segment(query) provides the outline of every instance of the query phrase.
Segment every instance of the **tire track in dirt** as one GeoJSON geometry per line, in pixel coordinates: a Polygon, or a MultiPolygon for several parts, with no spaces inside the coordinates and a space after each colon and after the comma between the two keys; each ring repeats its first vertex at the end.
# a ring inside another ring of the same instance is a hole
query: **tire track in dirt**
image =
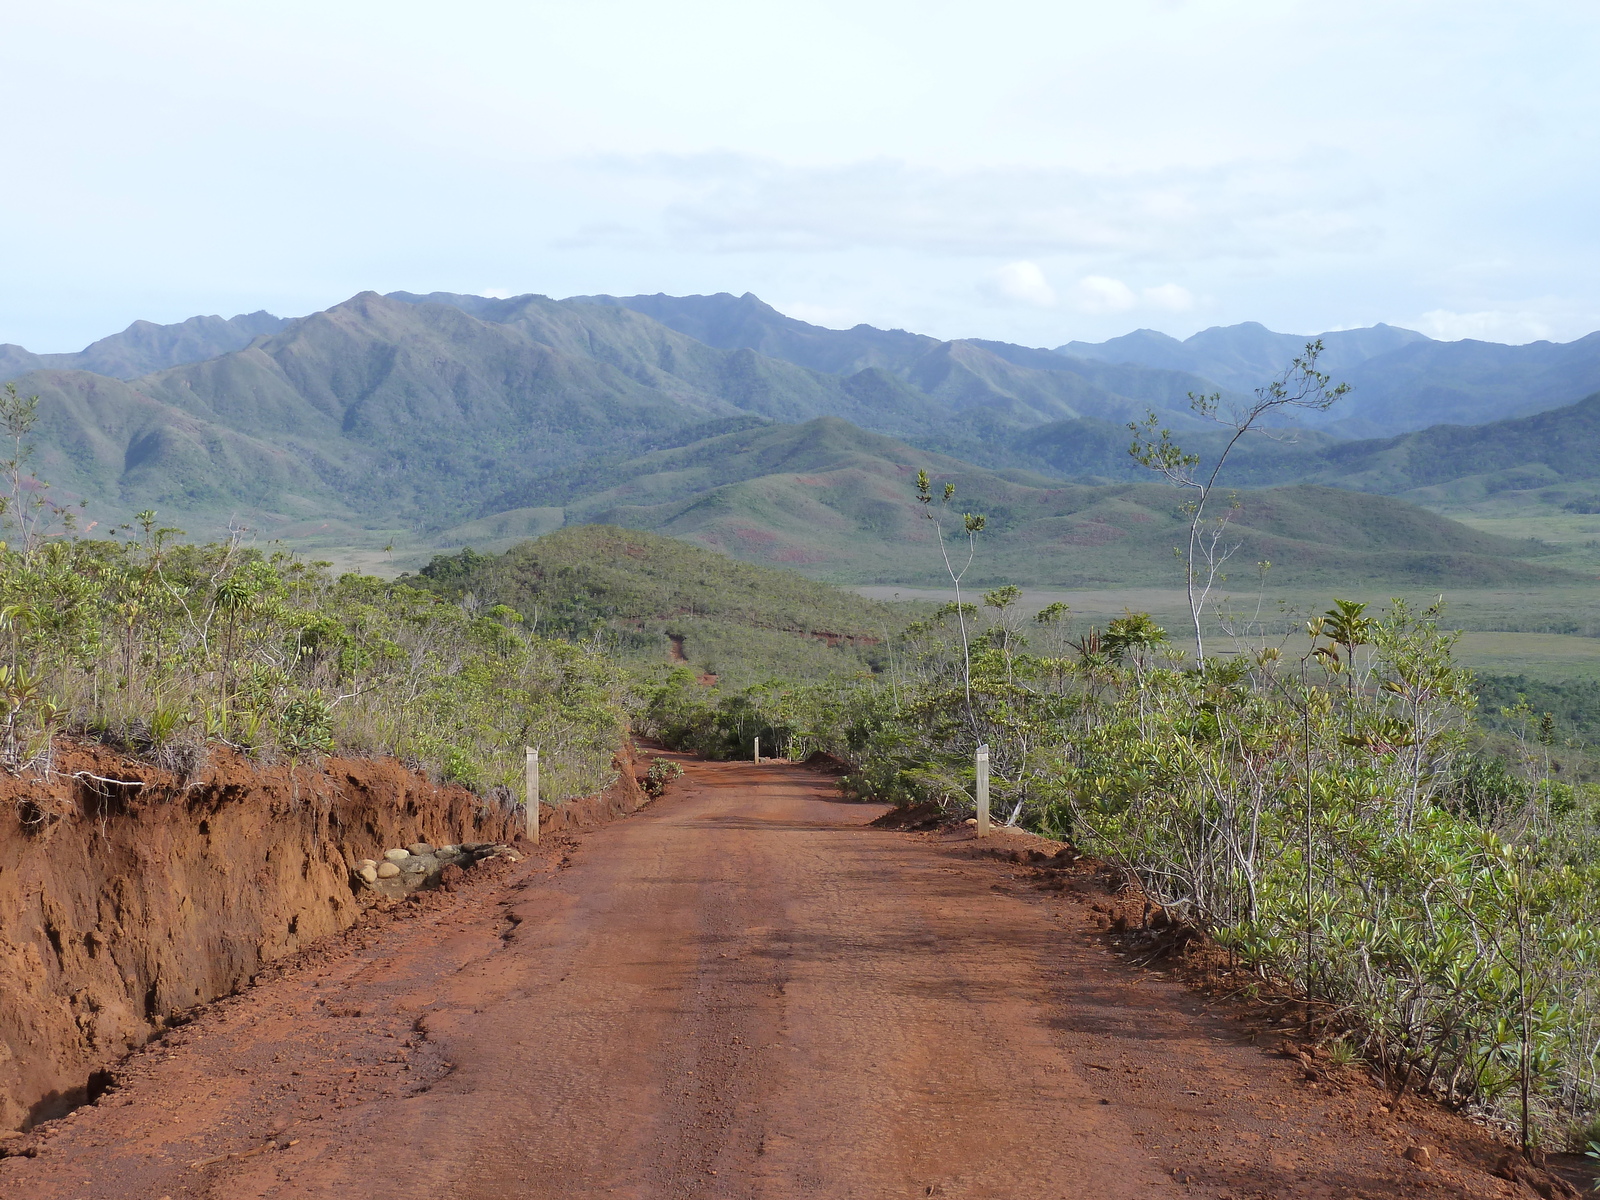
{"type": "Polygon", "coordinates": [[[1157,973],[1133,970],[1089,932],[1084,899],[1029,889],[1025,872],[964,858],[937,838],[864,828],[883,808],[841,802],[826,778],[793,766],[688,763],[688,774],[651,808],[570,842],[570,851],[418,905],[409,919],[370,930],[220,1006],[129,1064],[122,1087],[39,1136],[40,1157],[0,1159],[0,1193],[38,1200],[143,1197],[418,1197],[851,1198],[1282,1197],[1491,1196],[1520,1194],[1482,1170],[1494,1147],[1460,1121],[1379,1113],[1373,1088],[1314,1086],[1286,1061],[1269,1058],[1201,997],[1157,973]],[[1399,1157],[1418,1138],[1448,1148],[1425,1170],[1399,1157]]]}

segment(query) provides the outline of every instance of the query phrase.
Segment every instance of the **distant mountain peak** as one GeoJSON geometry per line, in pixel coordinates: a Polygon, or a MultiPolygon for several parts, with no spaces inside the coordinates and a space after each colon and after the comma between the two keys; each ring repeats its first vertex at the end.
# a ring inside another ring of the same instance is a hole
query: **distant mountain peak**
{"type": "Polygon", "coordinates": [[[37,369],[77,370],[127,380],[188,363],[203,361],[246,347],[257,337],[277,332],[291,322],[263,310],[226,319],[218,315],[195,316],[178,323],[164,325],[141,319],[134,320],[122,331],[96,341],[76,353],[34,354],[18,346],[0,346],[0,381],[37,369]]]}
{"type": "Polygon", "coordinates": [[[1421,333],[1381,323],[1371,327],[1309,335],[1279,333],[1254,320],[1229,325],[1210,326],[1181,341],[1156,331],[1143,329],[1099,343],[1075,341],[1058,347],[1056,352],[1070,357],[1191,372],[1232,391],[1247,392],[1276,378],[1310,341],[1321,339],[1325,347],[1321,368],[1337,373],[1349,371],[1373,359],[1431,340],[1421,333]]]}

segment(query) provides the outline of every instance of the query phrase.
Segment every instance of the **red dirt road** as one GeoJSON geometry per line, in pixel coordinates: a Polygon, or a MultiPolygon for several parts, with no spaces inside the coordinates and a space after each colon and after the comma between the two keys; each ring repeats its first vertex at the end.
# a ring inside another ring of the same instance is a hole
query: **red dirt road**
{"type": "Polygon", "coordinates": [[[1086,927],[1086,899],[1033,889],[1022,870],[966,857],[938,838],[864,828],[883,808],[839,802],[829,779],[794,766],[690,763],[688,774],[656,805],[518,867],[367,926],[205,1014],[134,1057],[101,1101],[28,1136],[39,1156],[0,1159],[0,1195],[31,1200],[187,1197],[713,1198],[987,1198],[1532,1196],[1485,1173],[1494,1149],[1460,1122],[1422,1108],[1392,1118],[1367,1083],[1308,1082],[1300,1068],[1253,1045],[1236,1020],[1177,983],[1126,965],[1086,927]],[[1434,1148],[1433,1165],[1419,1168],[1400,1154],[1418,1143],[1434,1148]]]}

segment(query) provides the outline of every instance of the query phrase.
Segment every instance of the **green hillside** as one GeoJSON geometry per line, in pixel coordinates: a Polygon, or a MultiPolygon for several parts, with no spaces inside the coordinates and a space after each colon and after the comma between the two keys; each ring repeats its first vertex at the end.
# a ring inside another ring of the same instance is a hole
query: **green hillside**
{"type": "MultiPolygon", "coordinates": [[[[1342,441],[1314,431],[1300,431],[1290,442],[1259,434],[1241,441],[1229,461],[1229,478],[1249,487],[1298,480],[1378,494],[1405,496],[1426,504],[1470,502],[1506,493],[1537,492],[1542,499],[1561,504],[1574,502],[1574,512],[1592,498],[1600,511],[1600,396],[1600,392],[1575,404],[1483,425],[1439,425],[1385,439],[1342,441]]],[[[1051,422],[1010,436],[1007,445],[1020,459],[1066,475],[1094,475],[1102,464],[1112,476],[1135,477],[1142,471],[1127,458],[1127,431],[1104,421],[1051,422]]],[[[1219,449],[1218,433],[1184,431],[1178,440],[1207,459],[1219,449]]]]}
{"type": "Polygon", "coordinates": [[[1347,487],[1393,494],[1407,493],[1426,499],[1469,500],[1508,491],[1527,491],[1563,485],[1567,494],[1554,498],[1564,500],[1600,492],[1600,396],[1600,392],[1578,403],[1529,416],[1478,426],[1437,426],[1381,442],[1355,443],[1327,447],[1316,456],[1317,476],[1347,487]]]}
{"type": "Polygon", "coordinates": [[[679,661],[737,687],[769,677],[812,678],[870,670],[875,649],[909,620],[906,606],[876,602],[784,570],[738,562],[698,546],[643,531],[591,525],[563,529],[491,557],[469,550],[435,557],[413,581],[455,599],[471,596],[484,605],[504,604],[518,611],[529,631],[571,638],[612,637],[627,658],[664,663],[679,661]]]}
{"type": "Polygon", "coordinates": [[[681,430],[697,437],[706,421],[741,415],[736,406],[687,388],[668,393],[590,356],[567,355],[508,325],[480,321],[450,306],[404,304],[366,293],[241,350],[122,383],[85,372],[36,371],[17,380],[19,390],[40,395],[40,474],[66,493],[85,496],[113,517],[149,506],[179,518],[221,521],[241,510],[249,518],[319,518],[436,528],[475,516],[487,491],[571,460],[671,443],[681,430]]]}
{"type": "MultiPolygon", "coordinates": [[[[1326,347],[1321,366],[1354,389],[1337,408],[1313,420],[1313,424],[1352,437],[1386,436],[1443,424],[1471,424],[1521,416],[1570,403],[1600,387],[1600,333],[1567,343],[1535,342],[1524,345],[1506,345],[1467,339],[1441,343],[1414,332],[1381,324],[1372,328],[1319,333],[1326,347]]],[[[1073,357],[1191,372],[1245,393],[1274,379],[1290,359],[1301,351],[1310,337],[1276,333],[1252,322],[1204,330],[1182,342],[1148,329],[1096,344],[1072,342],[1056,352],[1073,357]]]]}
{"type": "MultiPolygon", "coordinates": [[[[659,532],[711,547],[740,560],[786,566],[838,582],[937,585],[944,575],[933,530],[912,500],[912,481],[918,468],[957,488],[957,506],[989,516],[973,578],[1038,586],[1076,587],[1170,583],[1177,577],[1171,550],[1182,539],[1181,496],[1162,484],[1070,485],[1028,472],[993,472],[825,417],[804,425],[751,428],[565,477],[551,491],[526,494],[522,502],[560,505],[564,523],[604,523],[659,532]]],[[[1543,548],[1481,533],[1402,501],[1321,487],[1299,486],[1242,493],[1232,529],[1239,543],[1233,575],[1254,577],[1254,562],[1270,559],[1275,584],[1315,585],[1334,580],[1421,586],[1480,586],[1574,582],[1584,577],[1527,560],[1543,548]]]]}
{"type": "MultiPolygon", "coordinates": [[[[1579,402],[1533,415],[1478,425],[1438,425],[1390,438],[1339,442],[1317,434],[1303,435],[1288,445],[1261,437],[1245,440],[1230,463],[1230,475],[1251,486],[1300,479],[1366,492],[1415,497],[1425,502],[1475,500],[1501,493],[1561,488],[1554,501],[1600,492],[1600,396],[1600,392],[1579,402]]],[[[1079,430],[1069,425],[1051,425],[1018,436],[1015,444],[1063,469],[1074,464],[1067,452],[1079,430]]],[[[1212,447],[1192,433],[1183,439],[1203,452],[1212,447]]],[[[1101,440],[1109,448],[1109,434],[1101,440]]]]}
{"type": "Polygon", "coordinates": [[[1068,358],[1048,350],[977,339],[942,341],[926,336],[859,325],[848,330],[828,329],[785,316],[749,293],[737,298],[724,293],[712,296],[577,297],[561,303],[600,305],[638,313],[703,343],[726,350],[748,350],[824,373],[849,376],[871,369],[898,380],[937,402],[943,418],[976,410],[977,420],[904,430],[890,428],[873,420],[870,413],[843,409],[827,410],[865,427],[921,441],[930,434],[951,442],[968,439],[981,444],[995,435],[984,425],[1017,428],[1055,420],[1089,418],[1121,421],[1142,416],[1149,405],[1168,411],[1179,425],[1189,424],[1187,392],[1214,390],[1215,384],[1192,373],[1068,358]]]}

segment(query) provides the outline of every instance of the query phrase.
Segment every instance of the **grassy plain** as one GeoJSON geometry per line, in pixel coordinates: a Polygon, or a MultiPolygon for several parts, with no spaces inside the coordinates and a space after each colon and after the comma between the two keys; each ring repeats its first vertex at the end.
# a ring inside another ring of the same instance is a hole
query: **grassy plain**
{"type": "MultiPolygon", "coordinates": [[[[1460,661],[1476,670],[1496,674],[1518,674],[1549,681],[1600,679],[1600,586],[1550,588],[1456,589],[1444,592],[1446,625],[1465,631],[1459,649],[1460,661]]],[[[1334,597],[1364,601],[1377,610],[1396,595],[1421,608],[1433,602],[1441,593],[1409,589],[1334,588],[1267,590],[1258,594],[1226,592],[1221,617],[1213,610],[1204,622],[1208,636],[1223,642],[1214,648],[1226,651],[1231,629],[1276,641],[1296,635],[1308,617],[1328,609],[1334,597]]],[[[1186,641],[1189,619],[1184,591],[1177,588],[1025,589],[1020,607],[1029,615],[1052,603],[1065,603],[1071,610],[1076,633],[1099,626],[1126,610],[1151,613],[1180,646],[1186,641]]],[[[872,599],[945,603],[954,598],[953,590],[876,586],[854,589],[872,599]]],[[[964,589],[964,599],[981,603],[981,589],[964,589]]]]}
{"type": "Polygon", "coordinates": [[[1558,507],[1533,501],[1491,500],[1454,509],[1430,505],[1432,509],[1476,530],[1517,541],[1540,542],[1555,549],[1538,560],[1545,564],[1582,572],[1600,573],[1600,515],[1571,512],[1558,507]]]}

